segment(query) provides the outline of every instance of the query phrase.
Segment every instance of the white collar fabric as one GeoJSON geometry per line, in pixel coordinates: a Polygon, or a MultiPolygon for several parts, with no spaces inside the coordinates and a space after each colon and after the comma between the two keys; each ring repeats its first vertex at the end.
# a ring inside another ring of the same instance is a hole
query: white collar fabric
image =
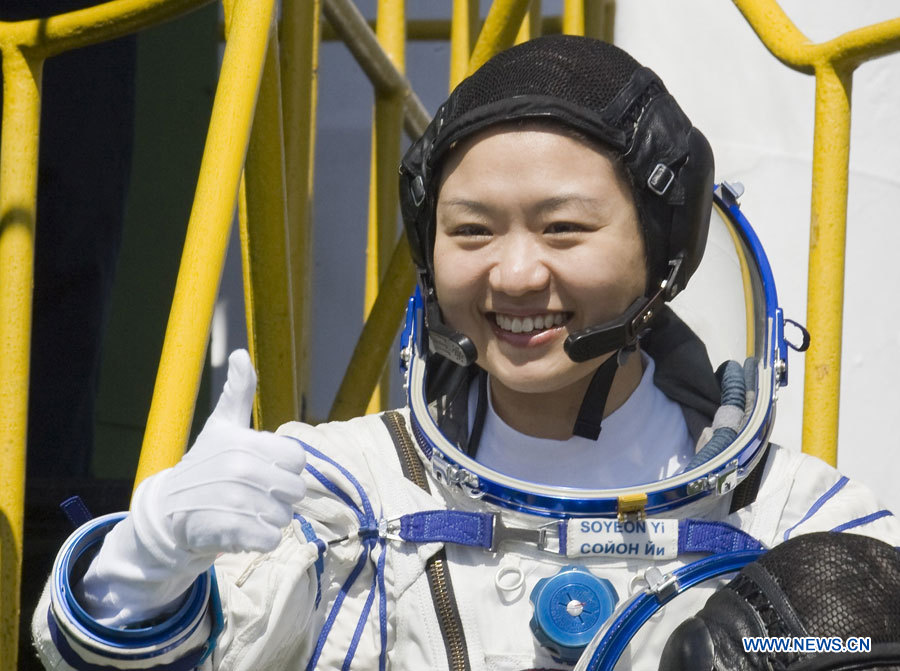
{"type": "MultiPolygon", "coordinates": [[[[531,482],[562,487],[593,488],[616,488],[652,482],[676,474],[689,462],[694,453],[694,445],[679,405],[664,395],[653,383],[655,365],[651,357],[642,352],[644,371],[639,385],[624,404],[603,420],[601,434],[596,441],[577,436],[564,440],[538,438],[521,433],[504,422],[495,411],[490,400],[490,378],[488,382],[488,408],[476,459],[485,466],[507,475],[531,482]]],[[[478,397],[477,380],[471,384],[468,396],[470,432],[478,397]]]]}

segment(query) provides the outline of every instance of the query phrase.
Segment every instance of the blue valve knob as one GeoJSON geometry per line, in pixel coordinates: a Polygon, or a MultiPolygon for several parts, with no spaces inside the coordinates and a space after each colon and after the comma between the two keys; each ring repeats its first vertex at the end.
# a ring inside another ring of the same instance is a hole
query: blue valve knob
{"type": "Polygon", "coordinates": [[[556,661],[575,663],[589,642],[612,613],[618,601],[618,595],[609,580],[599,577],[579,566],[569,566],[562,569],[554,576],[539,580],[529,596],[535,611],[529,624],[535,637],[541,645],[549,650],[556,661]]]}

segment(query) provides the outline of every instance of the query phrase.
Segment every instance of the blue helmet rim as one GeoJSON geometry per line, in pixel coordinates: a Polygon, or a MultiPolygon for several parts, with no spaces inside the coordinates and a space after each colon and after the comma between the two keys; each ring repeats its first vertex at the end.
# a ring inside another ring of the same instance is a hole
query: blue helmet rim
{"type": "Polygon", "coordinates": [[[405,327],[401,337],[401,368],[405,371],[407,395],[415,441],[425,462],[437,479],[453,484],[470,496],[513,510],[551,517],[588,516],[617,516],[620,498],[646,494],[645,515],[659,515],[710,495],[727,493],[748,475],[762,458],[774,423],[774,394],[784,378],[777,364],[785,361],[786,353],[782,332],[783,323],[771,268],[760,241],[734,199],[717,190],[713,198],[718,210],[728,221],[755,262],[762,288],[763,340],[759,354],[758,399],[749,421],[733,442],[744,446],[737,450],[730,447],[694,469],[656,482],[617,489],[595,490],[542,485],[521,480],[485,468],[452,444],[441,432],[428,410],[424,387],[425,359],[429,354],[424,322],[424,303],[418,288],[409,301],[405,327]]]}

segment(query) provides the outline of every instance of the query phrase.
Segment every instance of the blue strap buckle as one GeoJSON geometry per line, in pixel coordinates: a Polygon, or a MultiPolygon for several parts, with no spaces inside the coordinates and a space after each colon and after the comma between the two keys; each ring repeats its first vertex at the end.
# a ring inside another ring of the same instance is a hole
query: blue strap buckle
{"type": "Polygon", "coordinates": [[[497,552],[501,545],[508,542],[521,542],[536,546],[543,551],[556,551],[549,548],[554,537],[559,544],[559,522],[554,522],[535,528],[520,528],[507,526],[499,514],[446,510],[435,510],[412,513],[390,520],[380,520],[377,532],[381,538],[418,543],[435,542],[450,543],[473,547],[479,547],[491,552],[497,552]]]}

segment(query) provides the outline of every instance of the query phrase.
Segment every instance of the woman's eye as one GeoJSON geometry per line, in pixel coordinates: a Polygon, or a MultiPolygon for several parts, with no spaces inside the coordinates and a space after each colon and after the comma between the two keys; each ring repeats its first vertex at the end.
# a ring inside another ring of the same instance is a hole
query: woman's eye
{"type": "Polygon", "coordinates": [[[559,234],[583,232],[587,231],[588,229],[585,225],[571,222],[555,222],[548,225],[545,229],[545,233],[552,234],[559,234]]]}
{"type": "Polygon", "coordinates": [[[473,237],[490,236],[491,232],[490,229],[483,225],[475,224],[464,224],[453,228],[450,234],[455,237],[473,237]]]}

